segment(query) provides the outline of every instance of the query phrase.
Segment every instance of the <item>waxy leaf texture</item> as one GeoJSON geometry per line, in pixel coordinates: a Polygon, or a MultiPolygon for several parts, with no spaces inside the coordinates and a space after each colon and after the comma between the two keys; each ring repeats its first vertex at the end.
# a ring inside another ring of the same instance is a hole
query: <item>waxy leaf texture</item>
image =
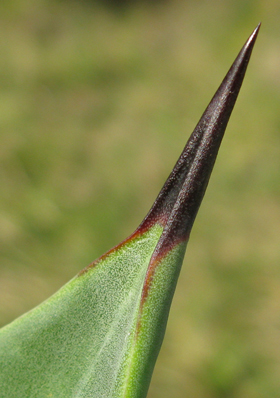
{"type": "Polygon", "coordinates": [[[0,330],[0,398],[144,398],[147,393],[153,370],[163,339],[170,307],[191,229],[206,189],[225,129],[240,89],[259,29],[259,25],[246,42],[200,120],[150,211],[144,220],[132,235],[92,263],[49,299],[34,309],[0,330]]]}

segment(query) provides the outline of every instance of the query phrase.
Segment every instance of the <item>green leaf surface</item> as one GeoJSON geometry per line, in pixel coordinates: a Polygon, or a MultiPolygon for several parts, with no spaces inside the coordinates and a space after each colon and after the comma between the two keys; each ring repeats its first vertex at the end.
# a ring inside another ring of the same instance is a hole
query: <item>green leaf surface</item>
{"type": "Polygon", "coordinates": [[[142,287],[150,257],[163,229],[156,226],[144,234],[117,249],[87,272],[73,279],[53,296],[42,304],[3,329],[0,342],[1,360],[1,380],[12,380],[6,387],[6,397],[104,397],[117,396],[115,391],[115,381],[125,353],[129,351],[131,343],[131,333],[135,327],[142,287]],[[13,371],[14,377],[9,376],[13,371]]]}
{"type": "Polygon", "coordinates": [[[141,224],[131,236],[95,261],[45,302],[0,330],[0,397],[7,398],[71,398],[142,398],[146,396],[155,362],[163,339],[169,311],[191,229],[208,183],[226,126],[241,86],[258,30],[258,26],[245,44],[199,122],[149,213],[141,224]]]}

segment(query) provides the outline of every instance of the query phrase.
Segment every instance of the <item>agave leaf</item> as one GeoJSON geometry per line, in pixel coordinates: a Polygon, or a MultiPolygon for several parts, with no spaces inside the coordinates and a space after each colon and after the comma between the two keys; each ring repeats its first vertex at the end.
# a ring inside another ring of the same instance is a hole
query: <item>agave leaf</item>
{"type": "Polygon", "coordinates": [[[147,216],[131,236],[96,260],[49,299],[42,304],[0,330],[0,396],[7,398],[73,397],[78,398],[142,398],[146,396],[154,366],[163,338],[171,302],[191,229],[206,188],[227,123],[236,100],[259,29],[259,25],[245,44],[193,132],[180,157],[147,216]]]}

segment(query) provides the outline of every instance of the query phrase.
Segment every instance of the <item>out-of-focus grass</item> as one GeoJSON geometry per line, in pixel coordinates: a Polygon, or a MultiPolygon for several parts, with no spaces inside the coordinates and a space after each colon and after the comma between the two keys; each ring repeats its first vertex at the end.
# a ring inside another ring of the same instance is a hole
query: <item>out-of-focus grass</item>
{"type": "Polygon", "coordinates": [[[0,8],[0,185],[0,322],[2,326],[41,302],[90,262],[132,232],[147,212],[200,116],[244,41],[261,19],[263,24],[242,90],[228,128],[208,190],[193,231],[172,308],[165,341],[157,365],[148,397],[244,398],[280,397],[280,288],[280,203],[280,24],[280,3],[275,1],[171,1],[149,6],[136,3],[118,13],[89,1],[1,1],[0,8]]]}

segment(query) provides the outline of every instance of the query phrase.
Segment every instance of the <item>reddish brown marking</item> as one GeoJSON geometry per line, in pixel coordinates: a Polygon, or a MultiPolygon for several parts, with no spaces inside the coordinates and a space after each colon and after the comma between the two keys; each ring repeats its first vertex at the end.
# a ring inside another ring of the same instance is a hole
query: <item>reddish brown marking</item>
{"type": "Polygon", "coordinates": [[[181,243],[187,242],[189,238],[185,239],[178,240],[173,242],[172,246],[170,245],[165,245],[165,240],[160,240],[151,258],[145,278],[144,284],[143,285],[140,303],[138,319],[136,329],[136,337],[137,337],[141,327],[141,316],[143,311],[143,307],[146,301],[151,287],[153,282],[156,270],[158,266],[171,250],[181,243]]]}
{"type": "Polygon", "coordinates": [[[148,296],[154,277],[157,266],[167,254],[178,244],[187,240],[205,192],[226,127],[240,89],[260,26],[259,24],[241,50],[219,88],[205,111],[187,143],[180,157],[148,214],[135,232],[122,242],[108,251],[78,274],[82,275],[112,253],[143,234],[157,223],[163,227],[163,232],[153,253],[148,267],[143,285],[135,337],[136,339],[140,330],[143,308],[148,296]]]}
{"type": "Polygon", "coordinates": [[[163,247],[165,246],[160,246],[160,247],[156,249],[150,261],[143,286],[140,305],[140,312],[142,312],[142,309],[145,302],[147,298],[150,288],[152,284],[157,267],[161,262],[167,255],[173,249],[178,245],[181,243],[185,242],[187,240],[183,239],[185,240],[178,241],[173,243],[173,247],[169,246],[163,247]]]}
{"type": "Polygon", "coordinates": [[[137,335],[140,328],[143,308],[153,281],[156,268],[160,262],[175,245],[187,240],[208,184],[210,177],[226,127],[240,89],[260,26],[259,24],[241,50],[201,118],[185,147],[173,170],[160,193],[154,205],[141,225],[144,225],[156,216],[164,220],[164,229],[162,234],[150,261],[143,286],[137,326],[137,335]]]}
{"type": "Polygon", "coordinates": [[[111,254],[116,251],[123,247],[125,245],[137,238],[141,236],[156,224],[163,226],[161,221],[159,217],[158,217],[154,219],[149,219],[149,222],[142,222],[138,228],[127,238],[120,243],[109,250],[102,255],[97,259],[91,263],[86,267],[79,272],[77,276],[80,276],[86,273],[92,268],[93,268],[99,263],[106,258],[111,254]]]}

